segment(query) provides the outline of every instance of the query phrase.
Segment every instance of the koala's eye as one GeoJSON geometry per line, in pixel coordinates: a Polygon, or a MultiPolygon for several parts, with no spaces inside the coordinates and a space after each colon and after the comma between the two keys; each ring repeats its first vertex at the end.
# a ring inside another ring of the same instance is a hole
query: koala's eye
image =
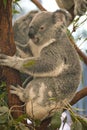
{"type": "Polygon", "coordinates": [[[41,25],[40,30],[44,30],[44,28],[46,27],[42,26],[41,25]]]}

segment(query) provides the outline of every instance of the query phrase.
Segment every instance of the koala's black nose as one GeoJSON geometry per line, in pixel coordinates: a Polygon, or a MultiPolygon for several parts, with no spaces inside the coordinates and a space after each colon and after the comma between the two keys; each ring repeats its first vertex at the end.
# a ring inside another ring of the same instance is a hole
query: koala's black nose
{"type": "Polygon", "coordinates": [[[29,32],[28,35],[30,38],[34,38],[35,32],[33,27],[32,26],[29,28],[29,32]]]}

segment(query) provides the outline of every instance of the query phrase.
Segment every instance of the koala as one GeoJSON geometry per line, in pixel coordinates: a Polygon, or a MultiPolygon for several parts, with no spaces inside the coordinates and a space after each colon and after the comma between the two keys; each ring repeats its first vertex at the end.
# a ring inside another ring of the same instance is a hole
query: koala
{"type": "Polygon", "coordinates": [[[63,109],[66,104],[72,99],[79,84],[81,79],[81,68],[79,59],[78,55],[76,51],[70,42],[70,41],[67,35],[67,19],[69,19],[69,16],[66,11],[62,10],[58,10],[54,12],[43,11],[38,13],[37,13],[31,22],[29,26],[29,30],[28,34],[32,44],[31,44],[30,48],[34,56],[25,58],[17,57],[16,55],[11,57],[3,54],[0,54],[0,65],[2,65],[10,67],[20,71],[21,72],[28,74],[32,76],[33,76],[33,80],[30,81],[25,88],[22,88],[19,84],[16,88],[14,85],[11,85],[11,93],[17,95],[21,101],[25,103],[26,105],[26,111],[27,115],[33,119],[37,119],[42,120],[48,117],[53,115],[54,113],[60,109],[63,109]]]}
{"type": "Polygon", "coordinates": [[[23,58],[28,57],[30,56],[31,58],[32,54],[32,53],[29,47],[29,36],[28,38],[29,25],[36,13],[38,13],[38,11],[32,11],[28,13],[24,16],[18,19],[14,24],[13,28],[14,34],[14,38],[16,46],[16,55],[23,58]]]}
{"type": "MultiPolygon", "coordinates": [[[[14,34],[14,38],[16,46],[16,51],[15,55],[20,57],[23,58],[32,57],[33,55],[31,49],[30,51],[30,46],[31,42],[30,44],[30,39],[28,35],[29,27],[29,25],[36,13],[38,13],[38,11],[34,10],[29,12],[28,13],[17,20],[15,22],[13,28],[14,34]]],[[[22,86],[25,87],[28,82],[32,80],[33,77],[29,75],[25,74],[25,75],[21,73],[20,75],[21,77],[22,82],[22,86]]]]}
{"type": "Polygon", "coordinates": [[[69,13],[71,9],[72,10],[74,6],[74,13],[75,16],[78,15],[80,16],[84,14],[87,10],[87,0],[56,0],[57,3],[60,8],[63,8],[69,11],[69,13]]]}

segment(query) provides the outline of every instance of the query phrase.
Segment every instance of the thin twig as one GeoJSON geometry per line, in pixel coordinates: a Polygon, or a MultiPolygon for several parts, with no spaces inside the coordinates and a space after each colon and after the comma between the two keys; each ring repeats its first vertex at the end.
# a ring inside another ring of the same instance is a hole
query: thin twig
{"type": "Polygon", "coordinates": [[[46,9],[37,1],[39,0],[30,0],[42,11],[46,11],[46,9]]]}

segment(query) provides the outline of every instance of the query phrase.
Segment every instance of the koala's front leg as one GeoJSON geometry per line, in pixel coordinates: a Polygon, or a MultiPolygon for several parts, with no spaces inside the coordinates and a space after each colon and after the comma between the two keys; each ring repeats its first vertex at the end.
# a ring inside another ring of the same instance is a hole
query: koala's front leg
{"type": "Polygon", "coordinates": [[[2,54],[0,54],[0,65],[6,66],[19,70],[19,71],[23,69],[22,68],[24,61],[23,59],[15,56],[9,56],[2,54]]]}
{"type": "Polygon", "coordinates": [[[13,94],[17,95],[22,102],[25,102],[25,98],[23,97],[25,97],[24,94],[24,88],[23,88],[20,86],[19,85],[16,87],[12,85],[11,84],[11,88],[10,93],[13,94]]]}
{"type": "Polygon", "coordinates": [[[75,15],[83,15],[87,10],[87,0],[74,0],[75,6],[74,11],[75,15]]]}

